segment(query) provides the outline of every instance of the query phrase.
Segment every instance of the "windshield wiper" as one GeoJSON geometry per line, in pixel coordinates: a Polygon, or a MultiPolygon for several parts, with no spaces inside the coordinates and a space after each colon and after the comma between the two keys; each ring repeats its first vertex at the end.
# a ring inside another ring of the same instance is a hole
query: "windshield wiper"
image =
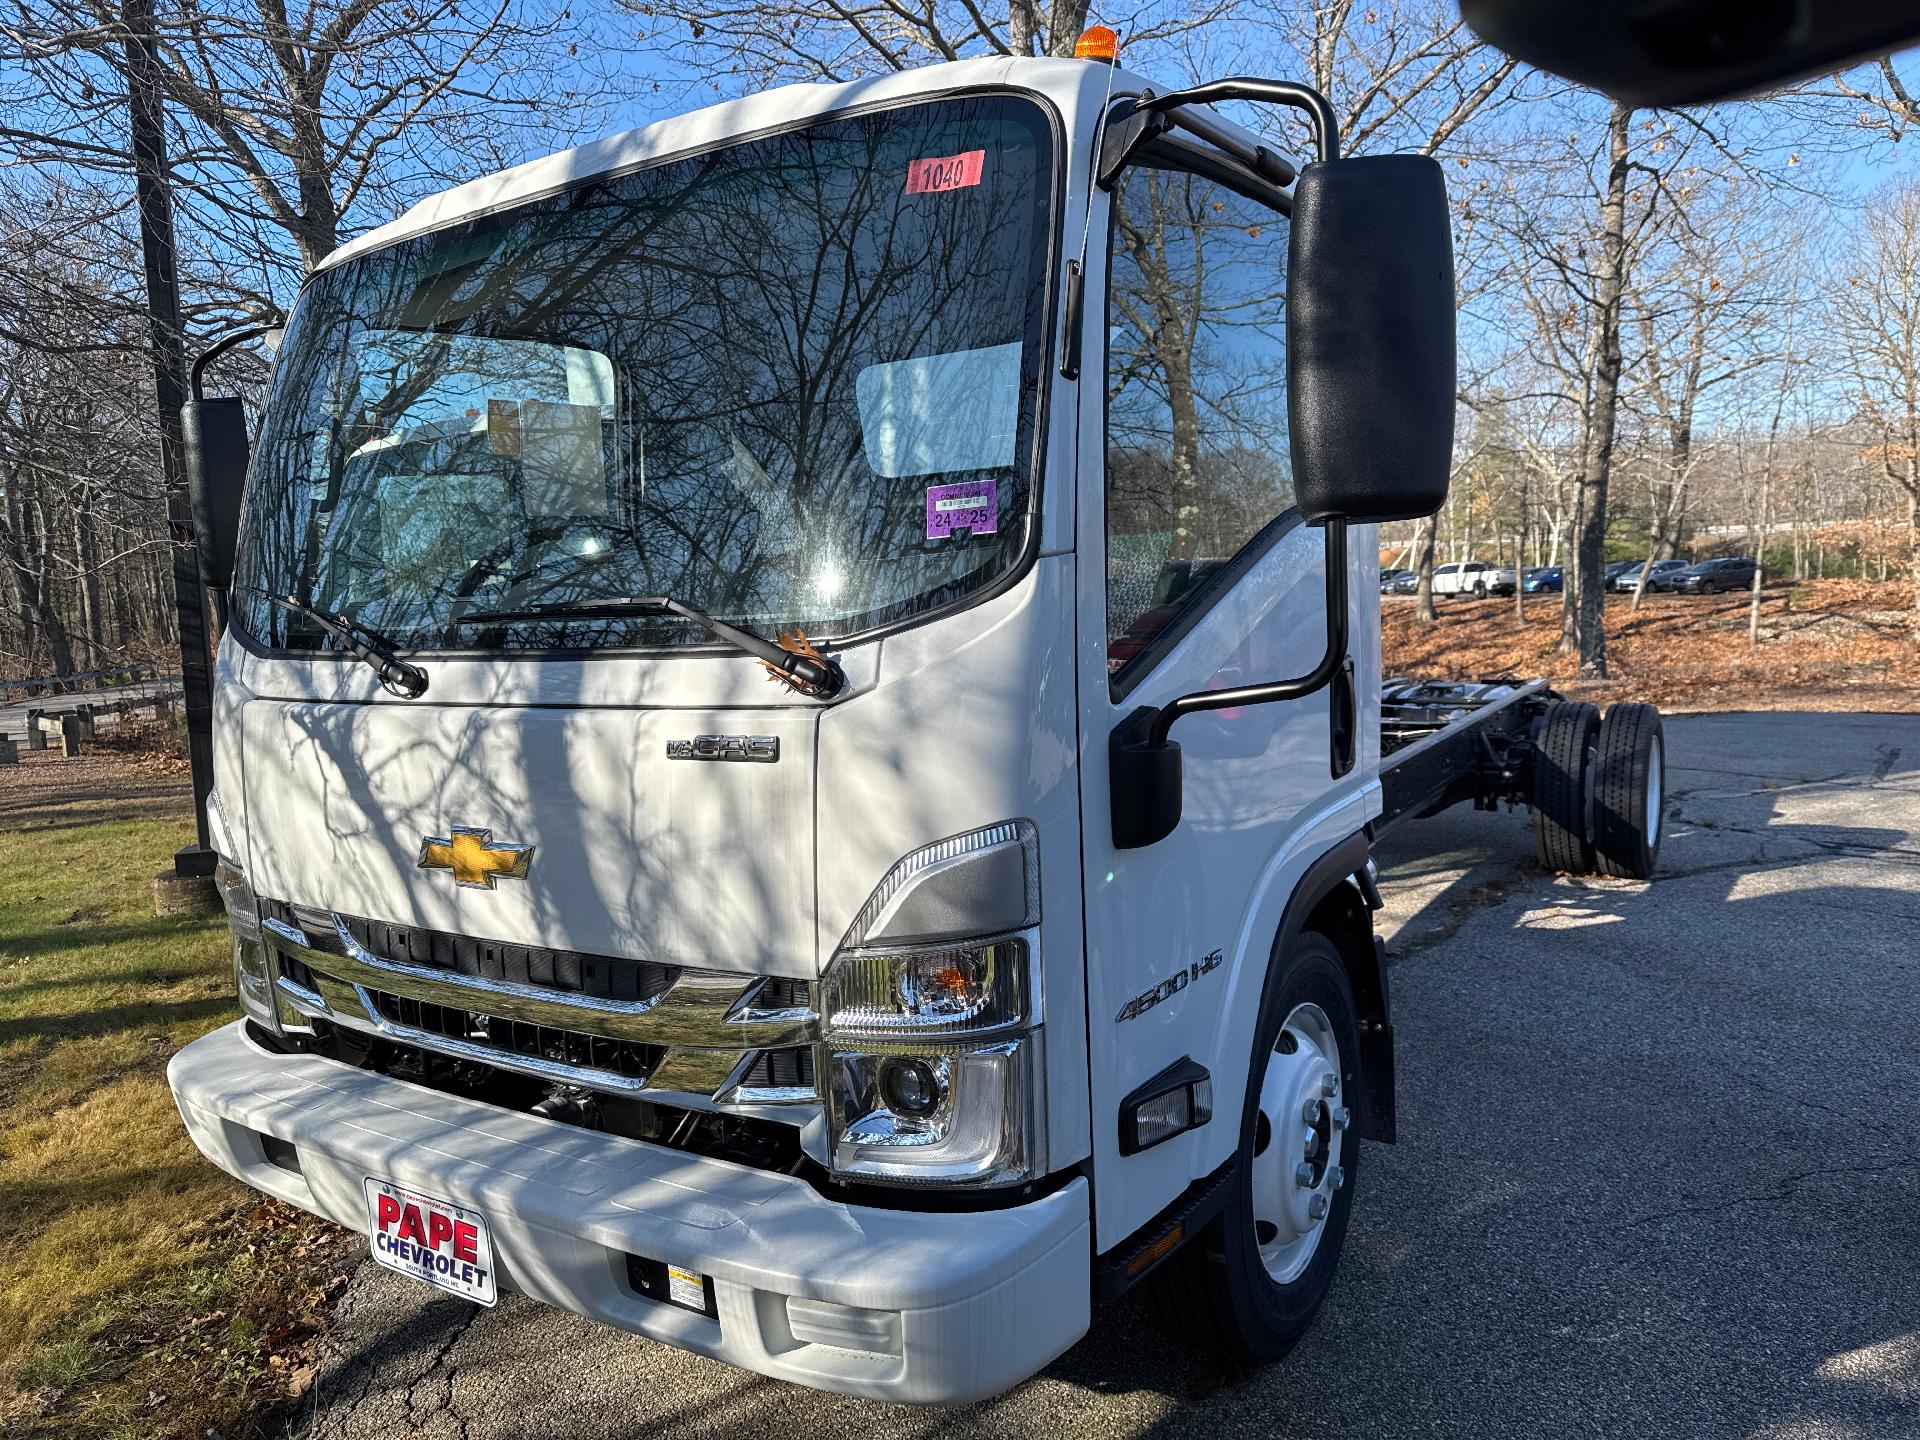
{"type": "Polygon", "coordinates": [[[845,687],[845,674],[832,659],[816,654],[800,653],[750,631],[726,623],[669,597],[622,597],[529,605],[523,608],[471,612],[454,618],[453,624],[483,624],[552,619],[608,619],[669,614],[684,618],[760,661],[803,693],[829,699],[845,687]]]}
{"type": "Polygon", "coordinates": [[[259,593],[270,602],[311,621],[341,642],[349,652],[372,668],[386,688],[406,698],[417,698],[428,690],[429,678],[425,669],[400,659],[392,653],[393,642],[363,623],[341,614],[326,611],[294,598],[259,589],[259,593]]]}

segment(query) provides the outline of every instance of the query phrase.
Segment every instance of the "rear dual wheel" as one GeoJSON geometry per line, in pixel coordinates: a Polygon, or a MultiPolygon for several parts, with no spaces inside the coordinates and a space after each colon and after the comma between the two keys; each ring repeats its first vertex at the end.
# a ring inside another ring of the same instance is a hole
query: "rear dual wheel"
{"type": "Polygon", "coordinates": [[[1601,725],[1599,710],[1587,702],[1558,700],[1547,707],[1534,740],[1531,798],[1536,855],[1543,868],[1562,873],[1592,873],[1596,864],[1587,825],[1589,780],[1601,725]]]}
{"type": "Polygon", "coordinates": [[[1590,805],[1594,854],[1600,874],[1621,878],[1646,879],[1653,873],[1663,832],[1662,811],[1664,800],[1664,730],[1657,707],[1649,704],[1618,703],[1610,707],[1599,732],[1590,805]]]}
{"type": "Polygon", "coordinates": [[[1535,737],[1531,801],[1537,859],[1546,869],[1564,873],[1595,873],[1621,878],[1647,879],[1653,873],[1663,832],[1664,738],[1657,707],[1645,704],[1615,703],[1602,721],[1597,708],[1584,702],[1560,701],[1548,706],[1535,737]]]}

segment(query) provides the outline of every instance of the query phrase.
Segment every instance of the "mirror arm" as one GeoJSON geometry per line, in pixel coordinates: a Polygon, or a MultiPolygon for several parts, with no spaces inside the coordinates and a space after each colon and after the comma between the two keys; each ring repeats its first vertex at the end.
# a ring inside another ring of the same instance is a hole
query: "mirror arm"
{"type": "Polygon", "coordinates": [[[1308,114],[1321,161],[1339,158],[1338,122],[1330,104],[1319,91],[1298,82],[1251,77],[1230,77],[1161,95],[1146,91],[1136,100],[1117,106],[1103,127],[1095,175],[1100,189],[1112,190],[1123,170],[1142,146],[1174,126],[1187,131],[1206,143],[1248,165],[1259,176],[1277,187],[1289,186],[1298,176],[1293,162],[1264,145],[1249,142],[1208,116],[1183,108],[1232,100],[1245,100],[1290,106],[1308,114]]]}
{"type": "Polygon", "coordinates": [[[1179,697],[1158,709],[1146,733],[1146,745],[1156,749],[1166,746],[1172,725],[1184,715],[1220,709],[1273,703],[1301,698],[1326,687],[1345,665],[1349,647],[1347,521],[1332,518],[1325,523],[1325,592],[1327,612],[1327,643],[1324,655],[1312,670],[1295,678],[1233,688],[1195,692],[1179,697]]]}
{"type": "MultiPolygon", "coordinates": [[[[1182,115],[1179,108],[1189,105],[1210,105],[1229,100],[1245,100],[1284,105],[1306,112],[1311,123],[1321,161],[1337,160],[1340,146],[1338,122],[1330,103],[1319,91],[1298,82],[1252,77],[1229,77],[1142,100],[1143,108],[1168,114],[1175,123],[1233,154],[1245,148],[1243,141],[1223,146],[1220,131],[1200,117],[1182,115]]],[[[1279,157],[1259,146],[1254,152],[1237,156],[1260,168],[1262,155],[1269,162],[1279,162],[1279,157]]],[[[1294,176],[1290,173],[1278,183],[1290,183],[1294,176]]]]}
{"type": "Polygon", "coordinates": [[[204,373],[211,363],[241,343],[258,338],[281,328],[280,324],[259,324],[230,331],[215,341],[192,362],[189,378],[189,394],[196,401],[204,399],[202,384],[204,373]]]}

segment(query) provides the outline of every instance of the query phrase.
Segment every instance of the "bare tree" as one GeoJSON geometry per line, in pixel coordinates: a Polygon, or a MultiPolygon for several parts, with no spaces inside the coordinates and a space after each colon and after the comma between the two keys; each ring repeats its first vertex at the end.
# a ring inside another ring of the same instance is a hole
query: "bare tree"
{"type": "Polygon", "coordinates": [[[0,186],[0,598],[0,651],[25,668],[65,673],[134,652],[150,653],[167,638],[162,586],[166,541],[164,500],[150,458],[156,437],[140,312],[125,299],[138,267],[132,246],[120,227],[115,196],[95,188],[14,180],[0,186]]]}
{"type": "Polygon", "coordinates": [[[1872,436],[1863,451],[1904,498],[1909,572],[1913,583],[1916,627],[1920,627],[1920,285],[1920,183],[1904,179],[1877,192],[1854,234],[1851,250],[1833,273],[1827,293],[1859,417],[1872,436]]]}
{"type": "MultiPolygon", "coordinates": [[[[312,268],[358,225],[389,218],[404,202],[451,179],[500,167],[532,141],[547,147],[603,114],[608,89],[593,57],[591,27],[564,10],[536,10],[518,0],[488,0],[477,7],[454,0],[312,0],[296,11],[277,5],[223,9],[187,0],[153,19],[160,76],[178,134],[170,144],[175,200],[204,257],[234,276],[260,273],[251,301],[264,305],[273,282],[312,268]]],[[[128,21],[117,0],[5,0],[0,7],[0,62],[7,62],[0,144],[25,163],[80,165],[117,175],[129,168],[122,135],[128,21]]]]}
{"type": "Polygon", "coordinates": [[[1736,172],[1692,195],[1683,222],[1666,228],[1656,251],[1641,267],[1631,315],[1639,344],[1638,363],[1629,376],[1630,400],[1645,413],[1665,450],[1646,464],[1647,558],[1640,569],[1632,604],[1638,610],[1656,560],[1671,557],[1678,548],[1689,483],[1696,460],[1696,431],[1701,413],[1718,391],[1774,361],[1781,330],[1772,322],[1800,277],[1783,261],[1792,254],[1798,229],[1782,233],[1760,214],[1761,191],[1736,172]]]}
{"type": "MultiPolygon", "coordinates": [[[[1089,19],[1090,0],[1008,0],[1002,5],[970,0],[739,0],[619,0],[661,28],[656,32],[694,74],[727,82],[740,75],[835,82],[937,62],[984,55],[1070,56],[1089,19]]],[[[1202,0],[1196,11],[1170,13],[1150,5],[1101,16],[1136,50],[1193,30],[1227,14],[1229,0],[1202,0]]]]}
{"type": "Polygon", "coordinates": [[[1343,150],[1358,152],[1407,151],[1429,154],[1451,151],[1468,123],[1484,118],[1516,95],[1517,63],[1478,39],[1461,21],[1455,5],[1434,0],[1385,0],[1364,6],[1347,0],[1302,5],[1256,0],[1248,16],[1254,36],[1272,36],[1278,43],[1259,59],[1264,72],[1303,79],[1327,96],[1335,109],[1343,150]]]}

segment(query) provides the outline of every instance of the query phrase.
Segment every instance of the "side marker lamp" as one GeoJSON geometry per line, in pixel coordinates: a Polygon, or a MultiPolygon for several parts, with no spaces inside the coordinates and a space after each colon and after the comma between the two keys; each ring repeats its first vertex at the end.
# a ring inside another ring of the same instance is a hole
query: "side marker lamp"
{"type": "Polygon", "coordinates": [[[1210,1074],[1191,1058],[1183,1058],[1145,1083],[1121,1103],[1119,1145],[1122,1156],[1138,1153],[1212,1120],[1213,1098],[1210,1074]]]}

